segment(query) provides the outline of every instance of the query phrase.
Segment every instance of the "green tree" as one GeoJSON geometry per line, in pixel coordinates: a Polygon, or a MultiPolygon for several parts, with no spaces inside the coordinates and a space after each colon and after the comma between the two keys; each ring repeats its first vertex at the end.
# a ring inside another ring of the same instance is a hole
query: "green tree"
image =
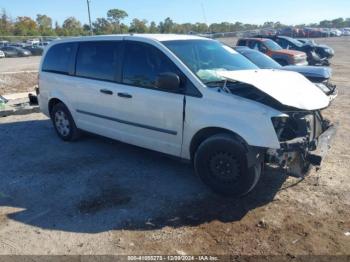
{"type": "Polygon", "coordinates": [[[153,20],[150,24],[149,29],[149,33],[159,33],[158,28],[155,22],[153,20]]]}
{"type": "Polygon", "coordinates": [[[113,32],[113,28],[111,24],[107,19],[103,18],[97,18],[95,22],[91,25],[93,25],[93,29],[96,35],[104,34],[111,34],[113,32]]]}
{"type": "Polygon", "coordinates": [[[332,27],[332,22],[328,20],[322,20],[324,21],[320,21],[319,25],[320,27],[324,27],[328,28],[332,27]]]}
{"type": "Polygon", "coordinates": [[[124,10],[116,9],[112,9],[107,12],[108,21],[109,20],[113,26],[114,30],[114,33],[119,33],[122,31],[120,25],[122,20],[129,16],[128,15],[124,10]]]}
{"type": "Polygon", "coordinates": [[[332,25],[332,27],[338,28],[345,27],[345,20],[342,18],[338,18],[336,19],[335,19],[331,21],[332,25]]]}
{"type": "Polygon", "coordinates": [[[68,17],[63,23],[62,27],[64,35],[80,35],[83,33],[83,29],[81,23],[74,17],[68,17]]]}
{"type": "Polygon", "coordinates": [[[129,32],[129,26],[123,23],[121,23],[119,27],[121,28],[119,29],[120,33],[125,34],[129,32]]]}
{"type": "Polygon", "coordinates": [[[37,14],[37,16],[36,20],[39,30],[40,34],[43,35],[51,35],[53,34],[52,25],[52,19],[46,15],[37,14]]]}
{"type": "Polygon", "coordinates": [[[17,35],[22,36],[26,36],[37,35],[38,34],[36,22],[29,17],[23,16],[19,16],[21,17],[17,17],[14,27],[14,34],[17,35]]]}
{"type": "Polygon", "coordinates": [[[13,30],[13,26],[12,22],[5,9],[2,9],[0,16],[0,34],[3,35],[11,35],[13,30]]]}
{"type": "Polygon", "coordinates": [[[198,32],[199,33],[205,33],[209,31],[209,28],[207,24],[203,23],[196,23],[194,26],[194,31],[198,32]]]}
{"type": "Polygon", "coordinates": [[[143,20],[135,19],[137,18],[133,19],[130,25],[129,32],[140,33],[146,33],[148,30],[147,23],[148,21],[144,19],[143,20]]]}
{"type": "Polygon", "coordinates": [[[174,31],[174,27],[175,25],[172,19],[168,17],[168,18],[165,19],[164,22],[160,22],[159,25],[159,29],[160,33],[172,33],[174,31]]]}

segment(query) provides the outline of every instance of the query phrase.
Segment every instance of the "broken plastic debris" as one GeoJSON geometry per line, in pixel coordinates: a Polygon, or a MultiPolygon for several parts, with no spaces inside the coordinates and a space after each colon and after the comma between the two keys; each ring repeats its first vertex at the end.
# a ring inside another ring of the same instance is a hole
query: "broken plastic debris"
{"type": "Polygon", "coordinates": [[[350,232],[345,232],[344,235],[346,236],[350,236],[350,232]]]}

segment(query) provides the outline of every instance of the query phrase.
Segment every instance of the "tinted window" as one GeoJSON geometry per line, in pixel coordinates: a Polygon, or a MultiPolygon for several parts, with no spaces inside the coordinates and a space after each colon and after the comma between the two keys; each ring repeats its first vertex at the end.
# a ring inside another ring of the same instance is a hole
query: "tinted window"
{"type": "Polygon", "coordinates": [[[121,42],[111,41],[101,41],[99,42],[84,42],[80,43],[77,57],[76,68],[76,75],[78,76],[85,77],[102,80],[106,80],[111,81],[116,80],[116,76],[118,68],[118,62],[120,61],[121,49],[121,42]]]}
{"type": "Polygon", "coordinates": [[[257,41],[251,40],[250,39],[248,46],[252,49],[259,50],[261,46],[261,43],[257,41]]]}
{"type": "Polygon", "coordinates": [[[153,88],[157,88],[156,81],[157,76],[162,73],[169,72],[175,73],[179,75],[179,71],[166,55],[156,48],[150,45],[145,44],[141,43],[132,42],[128,42],[125,51],[125,59],[123,65],[123,83],[132,85],[137,86],[153,88]]]}
{"type": "Polygon", "coordinates": [[[281,46],[280,46],[275,42],[269,39],[265,40],[264,41],[264,45],[269,49],[275,51],[282,50],[281,46]]]}
{"type": "Polygon", "coordinates": [[[255,51],[248,51],[244,52],[243,50],[242,54],[255,64],[260,68],[265,69],[277,69],[281,67],[276,61],[262,53],[255,51]]]}
{"type": "Polygon", "coordinates": [[[276,43],[278,43],[282,48],[287,49],[288,49],[289,46],[287,41],[283,39],[276,39],[276,43]]]}
{"type": "Polygon", "coordinates": [[[74,43],[66,43],[62,44],[59,44],[55,45],[51,48],[49,50],[47,54],[43,63],[42,70],[45,71],[59,73],[68,74],[70,71],[70,63],[75,51],[76,44],[74,43]]]}

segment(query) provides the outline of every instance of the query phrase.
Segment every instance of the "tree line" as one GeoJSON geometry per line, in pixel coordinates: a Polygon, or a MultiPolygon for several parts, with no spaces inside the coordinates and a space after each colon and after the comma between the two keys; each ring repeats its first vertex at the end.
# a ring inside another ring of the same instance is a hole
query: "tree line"
{"type": "MultiPolygon", "coordinates": [[[[192,32],[196,33],[219,32],[232,32],[266,28],[273,28],[278,29],[288,26],[277,22],[266,22],[262,25],[250,24],[246,24],[238,22],[232,23],[228,22],[214,23],[208,25],[205,23],[184,23],[180,24],[175,22],[169,17],[157,24],[153,21],[150,22],[144,19],[134,18],[129,25],[122,22],[129,16],[126,11],[118,9],[112,9],[107,12],[106,17],[100,17],[95,19],[92,24],[92,30],[95,35],[106,34],[133,33],[180,33],[180,34],[192,32]]],[[[61,25],[57,22],[53,23],[52,18],[44,14],[37,14],[35,20],[27,16],[19,16],[13,20],[3,8],[0,14],[0,36],[35,36],[39,35],[46,36],[65,36],[90,35],[90,26],[87,24],[82,24],[79,20],[74,17],[69,17],[63,21],[61,25]]],[[[345,19],[341,18],[331,20],[324,20],[318,23],[304,25],[296,25],[300,27],[308,26],[313,27],[320,27],[335,28],[350,27],[350,18],[345,19]]]]}

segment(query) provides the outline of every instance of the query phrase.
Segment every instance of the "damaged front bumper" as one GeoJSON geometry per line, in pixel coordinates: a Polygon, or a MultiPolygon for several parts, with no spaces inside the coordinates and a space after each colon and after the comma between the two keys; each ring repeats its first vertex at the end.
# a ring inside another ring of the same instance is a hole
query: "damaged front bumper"
{"type": "Polygon", "coordinates": [[[274,164],[276,164],[283,169],[286,173],[288,175],[296,177],[304,177],[312,166],[320,167],[323,159],[326,155],[338,128],[338,124],[331,124],[326,120],[321,119],[320,124],[322,127],[322,132],[320,132],[311,139],[310,136],[300,136],[280,142],[280,149],[267,149],[267,162],[274,164]]]}

